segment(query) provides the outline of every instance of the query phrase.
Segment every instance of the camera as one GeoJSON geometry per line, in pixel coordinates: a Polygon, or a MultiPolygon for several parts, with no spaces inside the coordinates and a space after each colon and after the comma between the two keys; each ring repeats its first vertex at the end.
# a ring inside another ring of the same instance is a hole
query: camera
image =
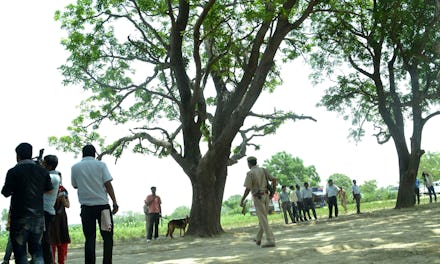
{"type": "Polygon", "coordinates": [[[32,158],[33,161],[38,165],[42,166],[43,162],[43,160],[44,148],[39,150],[39,155],[36,157],[32,158]]]}

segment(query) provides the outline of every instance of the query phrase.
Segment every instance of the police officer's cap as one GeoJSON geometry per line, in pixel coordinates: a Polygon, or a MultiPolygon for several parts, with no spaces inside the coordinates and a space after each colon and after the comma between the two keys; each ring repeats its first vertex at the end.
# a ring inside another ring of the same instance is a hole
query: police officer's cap
{"type": "Polygon", "coordinates": [[[253,156],[249,156],[247,159],[248,162],[252,161],[256,161],[257,159],[257,158],[253,156]]]}

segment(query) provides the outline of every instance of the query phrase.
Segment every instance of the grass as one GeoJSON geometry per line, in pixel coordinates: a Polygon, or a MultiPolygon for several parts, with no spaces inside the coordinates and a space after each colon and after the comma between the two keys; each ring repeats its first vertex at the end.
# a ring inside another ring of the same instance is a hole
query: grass
{"type": "MultiPolygon", "coordinates": [[[[145,221],[141,221],[139,217],[137,220],[121,221],[115,224],[114,237],[115,241],[125,241],[133,239],[144,239],[146,236],[146,230],[145,221]]],[[[226,215],[221,217],[221,224],[224,230],[229,230],[243,227],[254,226],[258,224],[258,220],[256,216],[252,216],[249,214],[243,215],[240,214],[236,215],[226,215]]],[[[361,203],[361,211],[366,212],[384,209],[392,209],[395,205],[395,200],[387,200],[383,201],[378,201],[363,203],[361,203]]],[[[72,243],[68,247],[82,247],[84,243],[84,239],[82,231],[81,225],[69,225],[69,231],[72,243]]],[[[0,251],[4,251],[6,246],[9,232],[3,230],[0,234],[0,251]]],[[[277,213],[269,215],[269,220],[272,222],[283,223],[284,221],[282,213],[277,213]]],[[[316,208],[318,218],[326,218],[328,215],[328,210],[327,206],[322,208],[316,208]]],[[[159,234],[163,235],[166,234],[167,228],[167,220],[165,219],[159,226],[159,234]]],[[[349,213],[353,213],[356,211],[355,204],[348,204],[347,207],[349,213]]],[[[421,202],[426,204],[428,201],[426,197],[422,197],[421,202]]],[[[343,215],[343,208],[339,205],[340,214],[343,215]]],[[[100,235],[97,235],[97,241],[101,241],[100,235]]]]}

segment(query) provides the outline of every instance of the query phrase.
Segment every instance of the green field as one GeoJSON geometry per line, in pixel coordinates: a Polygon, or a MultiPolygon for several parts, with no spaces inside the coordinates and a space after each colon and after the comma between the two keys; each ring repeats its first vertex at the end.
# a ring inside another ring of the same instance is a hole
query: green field
{"type": "MultiPolygon", "coordinates": [[[[146,237],[145,219],[143,215],[139,215],[135,217],[123,217],[116,222],[114,236],[115,241],[125,241],[133,239],[141,239],[146,237]]],[[[252,226],[256,225],[258,221],[256,216],[252,216],[248,214],[244,215],[238,214],[240,215],[228,215],[222,216],[221,223],[225,230],[233,229],[241,227],[252,226]]],[[[366,212],[377,210],[394,208],[395,200],[388,200],[386,201],[380,201],[364,203],[361,203],[361,211],[366,212]]],[[[72,242],[69,247],[83,247],[84,239],[82,232],[81,225],[71,225],[69,229],[72,242]]],[[[7,242],[8,232],[4,231],[0,233],[0,250],[4,252],[7,242]]],[[[268,215],[271,222],[280,223],[284,222],[282,213],[268,215]]],[[[160,236],[165,236],[167,227],[168,219],[162,219],[159,229],[160,236]]],[[[327,207],[315,209],[319,218],[327,218],[328,211],[327,207]]],[[[348,204],[348,214],[352,214],[356,211],[354,204],[348,204]]],[[[340,215],[344,215],[343,208],[339,205],[340,215]]],[[[427,203],[425,196],[420,203],[427,203]]],[[[100,237],[98,233],[97,240],[100,241],[100,237]]],[[[178,231],[174,234],[178,236],[178,231]]]]}

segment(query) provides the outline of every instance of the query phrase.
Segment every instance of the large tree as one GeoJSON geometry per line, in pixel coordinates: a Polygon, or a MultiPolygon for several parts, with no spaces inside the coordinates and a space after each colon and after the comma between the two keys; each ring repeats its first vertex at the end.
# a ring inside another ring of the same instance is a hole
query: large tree
{"type": "Polygon", "coordinates": [[[62,42],[69,53],[68,61],[61,68],[66,85],[81,85],[90,97],[83,101],[80,116],[73,121],[69,136],[51,139],[52,143],[66,151],[77,152],[84,142],[98,142],[104,150],[98,158],[107,154],[113,155],[117,158],[129,147],[136,153],[170,156],[178,163],[191,181],[193,194],[188,235],[210,236],[223,232],[220,222],[220,214],[228,167],[246,155],[247,146],[255,146],[252,139],[272,133],[286,120],[304,119],[308,117],[278,110],[268,113],[256,113],[251,111],[263,89],[272,90],[280,83],[279,68],[283,61],[297,57],[305,47],[305,37],[300,31],[304,22],[315,9],[320,0],[301,1],[297,0],[256,1],[236,0],[113,0],[78,1],[55,15],[68,35],[62,42]],[[279,51],[285,52],[286,56],[276,56],[279,51]]]}
{"type": "Polygon", "coordinates": [[[281,185],[285,185],[287,186],[299,184],[301,185],[305,182],[309,182],[310,186],[314,187],[319,185],[321,180],[319,175],[316,170],[315,166],[305,166],[303,160],[297,157],[294,157],[290,154],[284,151],[275,154],[269,159],[264,161],[263,165],[273,176],[277,178],[277,182],[281,185]]]}
{"type": "Polygon", "coordinates": [[[315,77],[320,78],[323,70],[330,74],[337,84],[327,90],[321,102],[327,109],[344,114],[344,118],[352,120],[354,128],[351,132],[355,138],[359,138],[365,134],[364,124],[370,122],[374,124],[378,143],[382,144],[392,139],[398,155],[399,176],[400,182],[396,208],[407,207],[414,205],[414,193],[413,188],[419,165],[420,159],[424,152],[421,148],[422,144],[422,132],[425,125],[431,118],[440,114],[439,100],[440,96],[439,82],[440,60],[440,0],[405,0],[387,1],[371,0],[365,1],[351,0],[337,1],[328,1],[327,12],[314,16],[315,43],[318,47],[313,59],[313,65],[318,71],[315,77]],[[413,131],[408,138],[407,131],[410,127],[413,131]]]}

